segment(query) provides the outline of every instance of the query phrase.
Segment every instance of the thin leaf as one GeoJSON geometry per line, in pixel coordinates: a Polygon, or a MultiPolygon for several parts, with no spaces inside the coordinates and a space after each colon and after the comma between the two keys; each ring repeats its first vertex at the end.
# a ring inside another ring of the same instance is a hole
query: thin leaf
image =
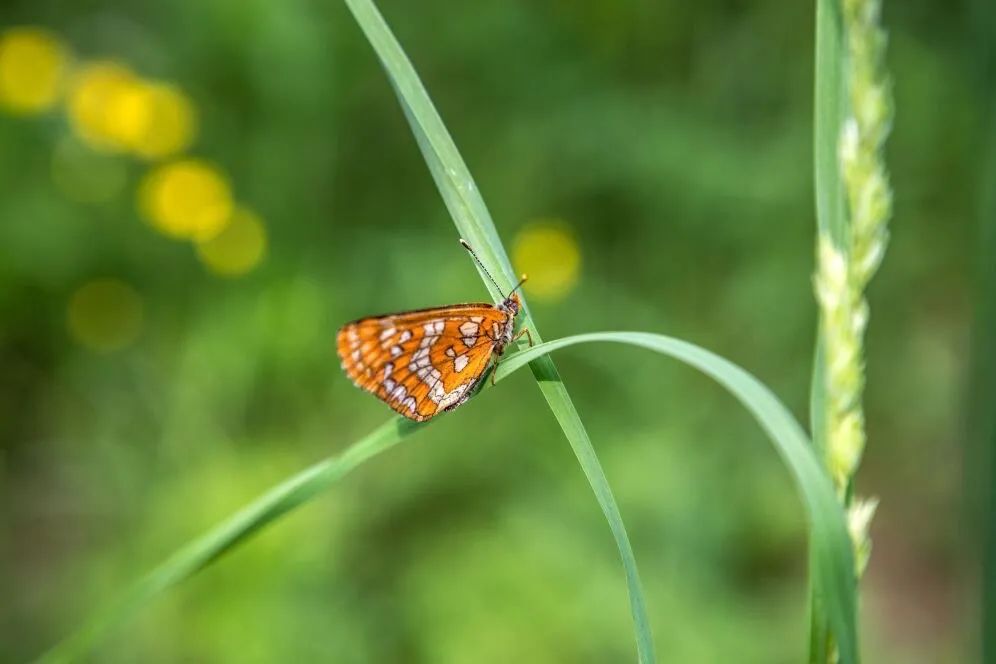
{"type": "Polygon", "coordinates": [[[104,634],[136,613],[157,595],[202,570],[278,518],[310,500],[368,459],[392,447],[423,426],[401,418],[390,420],[350,447],[341,455],[329,458],[311,466],[272,488],[239,511],[178,551],[135,584],[120,602],[97,616],[78,631],[40,657],[38,661],[48,663],[75,661],[82,658],[104,634]]]}
{"type": "MultiPolygon", "coordinates": [[[[784,406],[757,379],[725,359],[689,343],[661,335],[635,332],[609,332],[579,335],[541,344],[507,357],[497,368],[496,382],[554,350],[587,342],[615,342],[646,348],[678,359],[714,378],[742,402],[765,429],[797,483],[812,527],[812,547],[817,571],[829,592],[828,603],[835,630],[843,637],[840,642],[843,661],[855,661],[847,657],[854,634],[852,555],[840,507],[828,480],[816,462],[804,433],[784,406]]],[[[63,662],[81,659],[105,633],[131,616],[160,593],[199,572],[285,514],[315,497],[362,463],[388,449],[427,424],[417,424],[395,416],[336,457],[323,460],[278,485],[168,558],[134,586],[125,599],[45,654],[40,661],[63,662]]]]}
{"type": "Polygon", "coordinates": [[[642,347],[675,358],[709,375],[734,395],[751,413],[766,432],[794,479],[806,509],[811,529],[811,556],[814,566],[812,571],[824,592],[822,599],[837,641],[842,662],[857,662],[855,614],[855,584],[851,546],[842,510],[829,479],[813,452],[810,442],[791,414],[761,382],[734,364],[693,344],[662,335],[634,332],[606,332],[572,336],[541,344],[515,354],[502,362],[497,369],[496,381],[501,379],[524,364],[555,350],[579,343],[598,342],[616,342],[642,347]]]}
{"type": "MultiPolygon", "coordinates": [[[[507,294],[517,280],[491,217],[471,175],[409,60],[379,12],[370,0],[345,0],[385,69],[443,199],[461,235],[472,244],[483,262],[507,294]]],[[[655,662],[654,648],[644,596],[632,548],[620,513],[603,470],[586,431],[552,360],[540,356],[529,366],[546,400],[567,438],[606,518],[618,548],[627,581],[631,611],[635,626],[638,657],[641,664],[655,662]]],[[[524,301],[522,325],[530,327],[534,339],[541,339],[538,330],[524,301]]],[[[484,278],[484,283],[496,300],[502,295],[484,278]]]]}
{"type": "MultiPolygon", "coordinates": [[[[554,366],[544,354],[564,346],[587,341],[612,341],[635,344],[680,358],[716,378],[744,402],[770,434],[800,488],[811,521],[814,572],[827,592],[827,605],[839,641],[843,662],[856,661],[850,550],[839,507],[797,424],[766,388],[737,367],[693,345],[657,335],[634,333],[608,333],[580,336],[548,343],[510,357],[498,373],[501,378],[528,362],[544,394],[569,439],[611,527],[626,571],[641,663],[654,661],[653,649],[642,591],[627,535],[599,461],[554,366]]],[[[125,600],[43,656],[44,661],[67,661],[80,657],[109,629],[137,611],[159,593],[200,571],[279,517],[312,498],[366,460],[396,444],[419,427],[403,420],[392,419],[337,457],[320,462],[282,483],[177,553],[136,584],[125,600]]],[[[373,5],[366,0],[346,0],[385,66],[443,197],[461,234],[468,238],[502,285],[508,289],[515,278],[492,221],[461,158],[406,57],[373,5]]],[[[525,323],[532,323],[526,308],[525,323]]]]}

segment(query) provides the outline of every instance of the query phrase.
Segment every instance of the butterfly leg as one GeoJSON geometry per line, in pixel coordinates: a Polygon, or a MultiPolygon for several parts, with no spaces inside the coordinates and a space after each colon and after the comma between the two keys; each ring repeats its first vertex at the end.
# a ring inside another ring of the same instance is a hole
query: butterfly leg
{"type": "Polygon", "coordinates": [[[524,327],[514,336],[512,340],[513,342],[517,341],[524,335],[527,337],[530,348],[534,345],[531,335],[530,330],[524,327]]]}

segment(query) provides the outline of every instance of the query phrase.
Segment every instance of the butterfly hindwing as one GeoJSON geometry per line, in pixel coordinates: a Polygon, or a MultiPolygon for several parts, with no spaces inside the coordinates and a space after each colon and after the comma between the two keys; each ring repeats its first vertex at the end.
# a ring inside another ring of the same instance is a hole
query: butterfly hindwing
{"type": "Polygon", "coordinates": [[[454,408],[470,396],[486,369],[495,349],[495,341],[509,320],[508,315],[488,303],[473,303],[413,311],[404,313],[366,318],[345,325],[338,333],[337,348],[344,370],[357,386],[374,394],[404,416],[419,421],[426,420],[443,410],[454,408]]]}

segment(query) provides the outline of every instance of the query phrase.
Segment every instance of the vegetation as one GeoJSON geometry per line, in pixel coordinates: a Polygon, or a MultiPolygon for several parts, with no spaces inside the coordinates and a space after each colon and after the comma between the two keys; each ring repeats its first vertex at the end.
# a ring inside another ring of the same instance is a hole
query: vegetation
{"type": "MultiPolygon", "coordinates": [[[[2,426],[7,582],[19,591],[3,623],[12,661],[44,654],[46,659],[272,661],[291,657],[335,661],[627,661],[636,652],[640,661],[799,661],[809,641],[810,661],[929,661],[973,652],[958,601],[920,642],[902,633],[916,624],[879,608],[931,587],[924,576],[891,577],[890,567],[942,560],[944,587],[954,595],[970,560],[944,514],[923,509],[956,499],[957,458],[924,463],[960,415],[956,384],[965,360],[951,353],[969,309],[958,307],[960,253],[972,232],[964,219],[938,235],[934,217],[956,214],[961,200],[916,169],[897,167],[893,205],[884,152],[892,108],[878,3],[820,0],[815,16],[763,2],[741,18],[720,7],[565,6],[387,7],[401,44],[369,0],[345,0],[358,26],[341,6],[195,4],[140,10],[122,5],[101,18],[81,6],[45,27],[12,27],[0,35],[0,95],[5,225],[0,270],[4,367],[2,426]],[[418,426],[395,417],[340,376],[331,341],[338,323],[365,314],[476,299],[465,258],[425,177],[399,118],[405,117],[459,235],[470,239],[502,289],[528,271],[526,321],[539,345],[508,356],[496,373],[501,382],[455,413],[418,426]],[[902,226],[877,287],[869,282],[882,260],[892,207],[902,226]],[[868,564],[870,525],[888,564],[868,568],[859,609],[856,581],[868,564]],[[910,314],[911,283],[937,298],[937,312],[910,314]],[[680,360],[714,380],[737,401],[645,350],[680,360]],[[903,191],[936,193],[931,214],[903,198],[903,191]],[[808,343],[820,330],[807,417],[808,343]],[[524,378],[502,380],[527,365],[548,406],[542,407],[524,378]],[[815,130],[815,191],[802,166],[815,130]],[[816,85],[816,124],[809,121],[807,86],[816,85]],[[788,59],[758,49],[762,42],[799,55],[788,59]],[[693,25],[710,25],[704,44],[691,39],[693,25]],[[819,252],[812,262],[814,194],[819,252]],[[613,535],[624,574],[605,546],[613,535]],[[810,20],[817,40],[792,27],[810,20]],[[375,49],[387,86],[360,34],[375,49]]],[[[932,120],[926,97],[939,82],[911,79],[895,136],[898,156],[944,145],[932,164],[972,157],[932,120]]],[[[894,24],[897,82],[925,57],[908,37],[923,27],[902,15],[894,24]]],[[[950,106],[977,122],[971,92],[950,106]]],[[[953,52],[936,56],[935,67],[956,67],[953,52]]]]}

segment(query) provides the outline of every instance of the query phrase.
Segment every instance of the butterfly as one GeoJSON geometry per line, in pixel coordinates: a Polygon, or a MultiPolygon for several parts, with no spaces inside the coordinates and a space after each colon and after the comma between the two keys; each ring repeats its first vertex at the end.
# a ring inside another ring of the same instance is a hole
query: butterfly
{"type": "MultiPolygon", "coordinates": [[[[515,320],[521,308],[521,301],[516,291],[526,281],[525,276],[498,305],[487,303],[466,303],[367,317],[345,324],[337,333],[337,351],[344,371],[356,386],[373,394],[403,416],[416,421],[425,421],[440,413],[458,408],[472,396],[492,361],[500,357],[508,346],[526,334],[531,347],[532,339],[527,327],[515,334],[515,320]]],[[[471,254],[491,281],[498,287],[469,244],[461,239],[461,243],[471,254]]]]}

